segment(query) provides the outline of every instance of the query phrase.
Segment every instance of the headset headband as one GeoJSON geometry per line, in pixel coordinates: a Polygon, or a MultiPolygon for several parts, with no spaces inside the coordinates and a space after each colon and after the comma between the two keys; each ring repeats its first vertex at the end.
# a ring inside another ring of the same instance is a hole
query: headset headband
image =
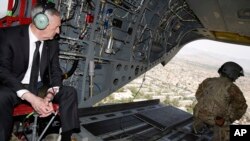
{"type": "Polygon", "coordinates": [[[47,9],[55,9],[55,4],[51,2],[41,2],[40,4],[42,5],[44,13],[47,9]]]}

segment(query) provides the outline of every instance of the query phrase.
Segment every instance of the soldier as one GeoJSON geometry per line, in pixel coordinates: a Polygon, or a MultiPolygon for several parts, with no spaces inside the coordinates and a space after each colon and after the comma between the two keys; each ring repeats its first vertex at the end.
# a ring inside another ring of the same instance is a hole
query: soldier
{"type": "Polygon", "coordinates": [[[197,90],[195,95],[198,102],[194,108],[194,122],[193,126],[194,128],[194,132],[197,133],[206,126],[212,126],[214,132],[213,141],[229,141],[229,125],[236,120],[238,120],[245,114],[247,107],[246,101],[241,90],[233,82],[239,77],[244,75],[243,70],[241,66],[234,62],[227,62],[222,65],[218,71],[221,77],[209,78],[205,79],[199,86],[197,90]]]}

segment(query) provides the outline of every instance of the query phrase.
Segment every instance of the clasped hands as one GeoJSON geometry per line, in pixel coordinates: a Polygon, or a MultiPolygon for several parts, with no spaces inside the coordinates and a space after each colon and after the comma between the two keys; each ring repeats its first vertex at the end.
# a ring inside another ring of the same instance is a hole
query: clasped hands
{"type": "Polygon", "coordinates": [[[55,113],[52,102],[51,102],[53,99],[53,94],[47,93],[46,97],[42,98],[35,95],[30,92],[28,92],[24,94],[22,98],[30,103],[33,108],[39,115],[39,117],[46,117],[52,114],[53,113],[55,113]]]}

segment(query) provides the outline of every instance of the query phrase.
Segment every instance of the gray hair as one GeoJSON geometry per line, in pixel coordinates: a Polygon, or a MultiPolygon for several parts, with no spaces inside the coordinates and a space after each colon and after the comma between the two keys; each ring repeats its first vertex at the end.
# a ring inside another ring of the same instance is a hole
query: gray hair
{"type": "Polygon", "coordinates": [[[34,6],[31,11],[31,15],[32,19],[39,13],[44,12],[45,15],[49,17],[50,16],[51,16],[55,15],[60,17],[60,13],[57,9],[49,7],[47,9],[47,7],[40,4],[39,4],[35,6],[34,6]]]}

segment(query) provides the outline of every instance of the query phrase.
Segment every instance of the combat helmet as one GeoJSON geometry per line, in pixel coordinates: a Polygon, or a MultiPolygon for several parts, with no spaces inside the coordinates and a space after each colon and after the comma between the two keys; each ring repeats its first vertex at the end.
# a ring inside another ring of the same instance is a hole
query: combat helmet
{"type": "Polygon", "coordinates": [[[235,81],[238,77],[243,76],[244,76],[243,68],[241,66],[234,62],[227,62],[225,63],[219,68],[218,73],[222,75],[223,76],[227,77],[233,81],[235,81]]]}

